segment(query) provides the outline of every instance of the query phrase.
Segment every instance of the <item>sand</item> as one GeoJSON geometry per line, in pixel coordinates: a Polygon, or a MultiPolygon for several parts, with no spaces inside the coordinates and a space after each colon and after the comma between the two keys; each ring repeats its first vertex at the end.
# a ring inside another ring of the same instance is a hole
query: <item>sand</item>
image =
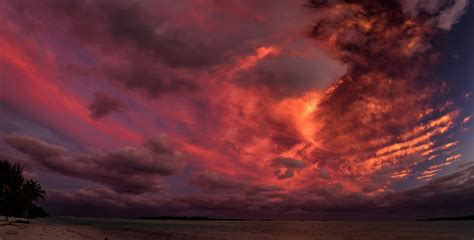
{"type": "Polygon", "coordinates": [[[102,240],[106,239],[110,240],[115,239],[105,235],[106,233],[98,229],[88,227],[76,226],[68,226],[40,223],[33,220],[28,224],[22,224],[14,223],[10,225],[0,225],[0,240],[83,240],[87,239],[88,240],[95,239],[102,240]]]}
{"type": "MultiPolygon", "coordinates": [[[[128,229],[107,229],[91,226],[60,224],[50,223],[31,219],[29,224],[15,223],[9,223],[0,220],[0,240],[118,240],[155,239],[174,239],[174,237],[168,234],[155,231],[152,232],[144,230],[128,229]]],[[[190,240],[194,238],[186,238],[190,240]]]]}
{"type": "Polygon", "coordinates": [[[298,240],[331,239],[335,240],[352,239],[377,240],[381,239],[439,240],[456,240],[473,239],[474,233],[474,222],[466,221],[446,221],[434,222],[414,221],[386,222],[382,221],[372,222],[352,222],[270,221],[157,221],[122,219],[91,219],[69,218],[58,218],[54,219],[45,219],[33,220],[28,224],[13,223],[12,225],[2,225],[0,219],[0,240],[79,240],[83,239],[92,240],[156,240],[160,239],[187,240],[240,240],[244,239],[253,240],[298,240]]]}

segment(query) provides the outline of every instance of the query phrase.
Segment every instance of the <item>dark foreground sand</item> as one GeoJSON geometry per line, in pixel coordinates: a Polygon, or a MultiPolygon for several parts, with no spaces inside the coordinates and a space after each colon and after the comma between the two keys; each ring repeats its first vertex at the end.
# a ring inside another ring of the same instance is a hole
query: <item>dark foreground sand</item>
{"type": "Polygon", "coordinates": [[[15,223],[10,225],[6,225],[0,226],[0,239],[3,240],[66,240],[99,239],[103,240],[107,238],[108,239],[112,238],[105,236],[103,232],[97,229],[78,226],[65,226],[48,224],[33,222],[29,224],[21,224],[15,223]]]}
{"type": "Polygon", "coordinates": [[[466,221],[431,222],[334,222],[268,221],[153,221],[143,220],[109,219],[51,218],[52,219],[33,220],[28,224],[14,223],[6,226],[0,220],[0,240],[127,240],[158,240],[162,239],[183,240],[240,240],[244,239],[253,240],[357,240],[468,240],[474,239],[474,222],[466,221]]]}
{"type": "Polygon", "coordinates": [[[142,240],[151,239],[175,239],[176,235],[170,235],[165,233],[155,232],[151,233],[145,230],[123,229],[119,229],[115,230],[111,229],[104,230],[104,229],[91,226],[84,226],[66,225],[47,223],[33,220],[28,224],[13,223],[8,225],[4,223],[0,225],[0,240],[119,240],[144,239],[142,240]]]}

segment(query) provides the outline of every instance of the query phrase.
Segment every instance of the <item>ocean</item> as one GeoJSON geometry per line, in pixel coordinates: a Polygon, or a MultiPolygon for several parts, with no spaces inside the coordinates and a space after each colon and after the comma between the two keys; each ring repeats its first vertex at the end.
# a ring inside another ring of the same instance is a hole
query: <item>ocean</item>
{"type": "Polygon", "coordinates": [[[202,221],[170,220],[145,220],[109,219],[62,218],[50,217],[39,221],[46,223],[93,227],[105,232],[110,235],[110,239],[170,239],[184,240],[190,239],[199,240],[310,240],[318,239],[331,240],[429,240],[433,239],[440,240],[474,240],[474,221],[354,221],[202,221]]]}

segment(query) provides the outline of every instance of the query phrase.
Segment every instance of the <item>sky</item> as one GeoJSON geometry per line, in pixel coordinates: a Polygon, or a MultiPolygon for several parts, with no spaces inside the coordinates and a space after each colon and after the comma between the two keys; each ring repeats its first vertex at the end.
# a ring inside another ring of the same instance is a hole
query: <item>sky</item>
{"type": "Polygon", "coordinates": [[[473,112],[474,8],[467,0],[317,0],[273,1],[153,0],[116,1],[8,0],[0,3],[0,158],[24,164],[26,177],[38,180],[47,192],[46,200],[41,204],[50,214],[82,217],[199,216],[264,219],[416,219],[474,213],[474,163],[472,119],[473,112]]]}

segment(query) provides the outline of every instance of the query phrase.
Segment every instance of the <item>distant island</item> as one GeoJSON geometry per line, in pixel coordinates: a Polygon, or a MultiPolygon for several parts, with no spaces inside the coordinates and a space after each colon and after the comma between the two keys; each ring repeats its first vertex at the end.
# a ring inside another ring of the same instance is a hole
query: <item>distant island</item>
{"type": "Polygon", "coordinates": [[[453,217],[447,217],[435,218],[425,219],[421,221],[473,221],[474,219],[474,215],[469,215],[465,216],[453,217]]]}
{"type": "Polygon", "coordinates": [[[245,221],[244,219],[224,218],[210,218],[206,216],[149,216],[145,217],[139,217],[134,219],[149,220],[189,220],[208,221],[245,221]]]}

